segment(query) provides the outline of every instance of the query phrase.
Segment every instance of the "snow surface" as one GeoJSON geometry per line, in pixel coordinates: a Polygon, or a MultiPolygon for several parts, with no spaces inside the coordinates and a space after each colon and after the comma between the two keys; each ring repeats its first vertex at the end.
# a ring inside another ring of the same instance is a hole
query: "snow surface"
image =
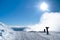
{"type": "Polygon", "coordinates": [[[19,32],[16,32],[16,36],[15,34],[16,38],[15,40],[60,40],[60,33],[54,32],[50,32],[48,36],[46,33],[36,32],[26,32],[20,31],[22,32],[17,31],[19,32]]]}
{"type": "Polygon", "coordinates": [[[5,24],[1,22],[0,23],[0,40],[14,40],[15,35],[14,37],[14,31],[5,24]],[[3,30],[3,31],[2,32],[2,30],[3,30]]]}
{"type": "Polygon", "coordinates": [[[48,36],[46,33],[37,33],[40,35],[50,40],[60,40],[60,33],[56,32],[50,32],[48,36]]]}
{"type": "Polygon", "coordinates": [[[1,36],[0,35],[0,40],[60,40],[60,33],[58,33],[52,32],[48,34],[50,35],[45,34],[47,33],[37,32],[31,32],[19,31],[16,31],[12,32],[2,33],[5,35],[1,36]]]}
{"type": "Polygon", "coordinates": [[[60,33],[58,32],[49,32],[49,34],[48,36],[47,34],[43,32],[31,31],[26,32],[28,31],[14,31],[10,28],[4,24],[0,22],[0,40],[60,40],[60,33]],[[3,31],[2,32],[2,30],[3,30],[3,31]]]}
{"type": "Polygon", "coordinates": [[[49,40],[46,38],[38,35],[38,34],[31,32],[21,32],[23,31],[19,32],[20,31],[16,32],[16,39],[14,40],[49,40]]]}

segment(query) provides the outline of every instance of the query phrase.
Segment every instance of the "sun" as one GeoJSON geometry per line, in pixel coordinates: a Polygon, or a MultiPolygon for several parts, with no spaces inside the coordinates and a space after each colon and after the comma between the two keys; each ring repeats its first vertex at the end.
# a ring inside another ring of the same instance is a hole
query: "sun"
{"type": "Polygon", "coordinates": [[[44,11],[46,11],[48,9],[48,5],[44,2],[40,5],[40,9],[44,11]]]}

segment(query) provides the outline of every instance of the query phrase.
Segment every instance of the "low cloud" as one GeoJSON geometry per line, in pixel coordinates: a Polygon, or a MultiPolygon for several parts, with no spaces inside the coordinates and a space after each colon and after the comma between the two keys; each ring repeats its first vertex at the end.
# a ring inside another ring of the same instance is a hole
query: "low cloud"
{"type": "Polygon", "coordinates": [[[43,31],[45,27],[49,27],[49,30],[52,31],[60,31],[60,13],[55,12],[57,13],[50,12],[49,14],[49,12],[45,12],[41,17],[39,23],[38,24],[27,26],[31,28],[30,29],[26,29],[26,31],[30,30],[29,31],[31,30],[36,31],[43,31]]]}

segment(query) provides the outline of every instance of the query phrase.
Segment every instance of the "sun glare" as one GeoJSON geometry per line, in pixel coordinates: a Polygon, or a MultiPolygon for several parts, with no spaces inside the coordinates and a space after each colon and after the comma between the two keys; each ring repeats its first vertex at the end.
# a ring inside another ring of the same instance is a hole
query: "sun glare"
{"type": "Polygon", "coordinates": [[[48,5],[44,2],[40,5],[40,9],[43,9],[41,10],[46,11],[48,9],[48,5]]]}

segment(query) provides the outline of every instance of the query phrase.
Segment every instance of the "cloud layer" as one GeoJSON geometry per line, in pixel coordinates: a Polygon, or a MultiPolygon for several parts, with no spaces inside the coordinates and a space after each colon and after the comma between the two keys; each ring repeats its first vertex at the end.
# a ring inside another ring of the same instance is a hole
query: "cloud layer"
{"type": "Polygon", "coordinates": [[[55,12],[57,13],[50,12],[52,13],[46,12],[41,16],[39,23],[34,25],[28,26],[29,27],[32,29],[26,29],[27,31],[30,30],[29,31],[31,30],[36,31],[40,31],[44,30],[45,27],[50,27],[49,30],[52,31],[60,31],[60,13],[55,12]]]}

